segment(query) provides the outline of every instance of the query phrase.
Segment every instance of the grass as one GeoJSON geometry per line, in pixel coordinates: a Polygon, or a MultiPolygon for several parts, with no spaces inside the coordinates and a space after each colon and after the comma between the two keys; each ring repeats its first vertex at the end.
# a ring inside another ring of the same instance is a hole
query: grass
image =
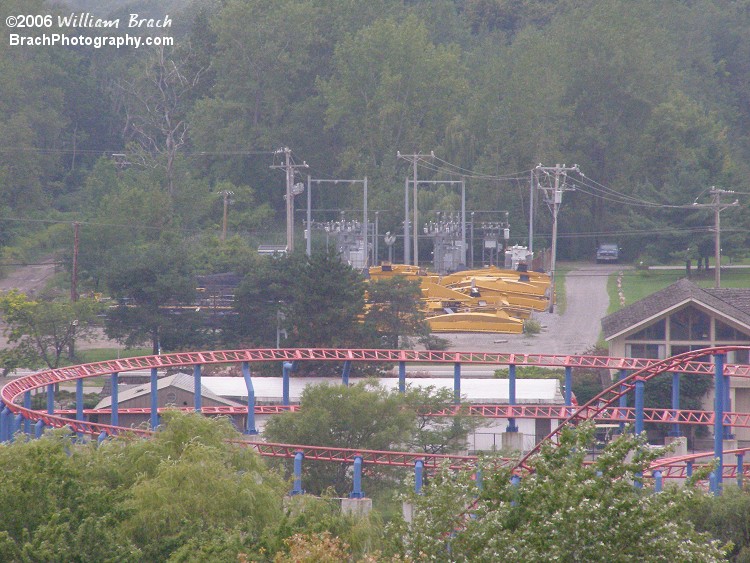
{"type": "Polygon", "coordinates": [[[73,363],[86,363],[97,362],[149,355],[151,354],[151,348],[134,348],[130,349],[108,348],[94,348],[77,351],[78,359],[73,363]]]}
{"type": "Polygon", "coordinates": [[[555,313],[562,314],[565,312],[567,304],[566,295],[566,277],[572,268],[568,266],[556,268],[555,285],[555,292],[556,296],[555,307],[555,313]]]}
{"type": "MultiPolygon", "coordinates": [[[[685,277],[684,269],[678,270],[649,270],[645,271],[629,270],[623,271],[622,280],[622,289],[625,299],[625,307],[658,291],[685,277]]],[[[721,288],[750,288],[750,269],[730,269],[721,271],[721,288]]],[[[607,287],[610,300],[608,315],[622,308],[616,283],[619,274],[614,274],[609,277],[607,287]]],[[[714,271],[710,269],[708,273],[703,272],[699,275],[694,271],[690,279],[700,287],[707,288],[714,288],[714,271]]]]}

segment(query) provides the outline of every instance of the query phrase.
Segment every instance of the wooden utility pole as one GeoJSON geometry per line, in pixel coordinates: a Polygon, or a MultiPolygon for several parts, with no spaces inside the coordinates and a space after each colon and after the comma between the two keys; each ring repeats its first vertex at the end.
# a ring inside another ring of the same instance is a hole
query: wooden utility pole
{"type": "Polygon", "coordinates": [[[721,202],[721,194],[731,194],[736,193],[733,191],[720,189],[713,186],[709,192],[712,197],[712,202],[707,204],[699,204],[695,201],[691,207],[711,208],[714,210],[715,254],[715,288],[721,288],[721,251],[720,228],[720,212],[730,207],[734,207],[739,205],[738,200],[728,204],[721,202]]]}
{"type": "Polygon", "coordinates": [[[284,147],[275,151],[275,154],[284,154],[285,160],[284,165],[272,165],[271,168],[284,170],[286,175],[286,193],[285,197],[286,217],[286,235],[287,243],[286,248],[288,254],[294,251],[294,219],[293,215],[294,209],[293,199],[296,194],[294,192],[294,173],[296,168],[308,168],[307,163],[303,161],[303,165],[294,165],[291,160],[291,149],[284,147]]]}
{"type": "Polygon", "coordinates": [[[557,241],[558,218],[559,208],[562,202],[562,195],[564,191],[569,191],[573,189],[566,186],[565,180],[569,171],[573,171],[580,172],[578,165],[569,166],[557,164],[553,167],[545,167],[540,164],[535,169],[548,175],[552,174],[554,176],[553,187],[546,187],[540,186],[545,192],[547,202],[551,207],[553,217],[551,259],[550,273],[551,283],[550,287],[551,291],[549,305],[549,312],[554,312],[555,292],[555,273],[556,263],[557,241]]]}
{"type": "MultiPolygon", "coordinates": [[[[74,303],[78,300],[77,281],[78,277],[78,264],[79,238],[80,222],[73,222],[74,232],[73,257],[71,280],[71,292],[70,294],[71,302],[74,303]]],[[[75,336],[77,321],[74,320],[70,328],[71,332],[71,339],[68,348],[68,356],[70,360],[75,360],[75,336]]]]}

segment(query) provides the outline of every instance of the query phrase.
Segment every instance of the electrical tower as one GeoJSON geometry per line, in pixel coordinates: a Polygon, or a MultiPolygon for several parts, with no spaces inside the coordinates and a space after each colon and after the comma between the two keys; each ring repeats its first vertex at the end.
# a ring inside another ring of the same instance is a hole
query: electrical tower
{"type": "Polygon", "coordinates": [[[294,205],[293,200],[295,195],[299,195],[304,188],[304,183],[294,184],[294,173],[297,168],[308,168],[307,163],[303,161],[302,165],[296,165],[291,162],[291,149],[284,147],[275,151],[274,154],[284,154],[285,158],[285,163],[280,165],[272,165],[271,169],[284,169],[286,176],[286,192],[285,196],[286,204],[286,237],[287,241],[286,248],[287,253],[293,252],[294,248],[294,216],[293,218],[294,205]]]}
{"type": "Polygon", "coordinates": [[[691,207],[710,208],[714,210],[715,251],[715,288],[720,288],[721,253],[720,234],[720,212],[730,207],[734,207],[739,205],[738,199],[731,203],[721,203],[721,195],[726,194],[734,194],[734,191],[721,189],[714,186],[708,191],[712,198],[711,203],[703,204],[693,203],[691,207]]]}
{"type": "MultiPolygon", "coordinates": [[[[422,154],[418,153],[412,154],[402,154],[397,150],[397,157],[411,162],[413,166],[413,264],[418,266],[418,203],[417,199],[418,195],[418,187],[417,166],[418,160],[428,157],[434,157],[434,152],[432,151],[428,154],[422,154]]],[[[407,247],[408,233],[408,207],[405,214],[405,248],[407,247]]],[[[408,204],[408,196],[406,199],[406,207],[408,204]]],[[[405,256],[407,255],[406,248],[405,250],[405,256]]]]}
{"type": "Polygon", "coordinates": [[[547,186],[539,183],[539,188],[545,192],[545,199],[551,210],[553,217],[552,240],[550,274],[551,281],[550,290],[549,312],[554,312],[555,290],[555,275],[557,244],[558,214],[560,206],[562,202],[562,195],[564,191],[571,191],[575,189],[566,185],[567,173],[573,171],[581,173],[577,164],[570,166],[557,164],[553,167],[545,167],[540,163],[535,169],[548,177],[550,182],[547,186]]]}

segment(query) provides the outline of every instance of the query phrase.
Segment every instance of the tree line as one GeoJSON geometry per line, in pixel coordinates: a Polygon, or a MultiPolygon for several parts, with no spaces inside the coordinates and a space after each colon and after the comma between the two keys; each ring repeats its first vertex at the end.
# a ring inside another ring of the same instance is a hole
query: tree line
{"type": "Polygon", "coordinates": [[[96,338],[100,330],[129,349],[149,345],[153,354],[182,350],[286,347],[397,348],[419,342],[429,346],[440,346],[441,339],[431,336],[423,313],[419,308],[421,293],[419,282],[400,276],[366,283],[362,273],[342,262],[334,251],[314,253],[309,257],[300,252],[269,257],[247,256],[247,261],[236,264],[238,285],[202,297],[195,272],[194,259],[179,240],[162,238],[159,243],[134,247],[111,263],[104,275],[111,297],[87,296],[71,301],[53,288],[31,296],[14,289],[0,296],[0,307],[9,344],[0,356],[5,371],[20,367],[59,367],[62,362],[73,361],[77,342],[85,342],[96,338]]]}
{"type": "MultiPolygon", "coordinates": [[[[4,561],[377,561],[542,561],[554,556],[563,560],[610,561],[745,561],[750,543],[745,525],[750,505],[748,493],[726,483],[724,497],[714,497],[688,483],[685,487],[668,486],[658,494],[648,485],[634,487],[651,461],[661,454],[645,447],[645,437],[627,433],[608,445],[592,465],[583,462],[594,435],[594,425],[585,423],[562,433],[558,446],[547,446],[531,461],[535,472],[516,479],[493,455],[479,461],[479,469],[455,470],[444,468],[427,475],[420,493],[415,492],[413,479],[402,472],[368,471],[363,480],[365,489],[379,480],[374,511],[365,516],[344,516],[336,500],[339,491],[289,496],[291,484],[282,469],[270,466],[249,448],[242,447],[240,437],[227,421],[171,411],[164,413],[162,426],[149,441],[120,436],[100,444],[82,442],[64,430],[48,431],[42,439],[26,441],[21,434],[0,450],[0,464],[4,477],[0,495],[0,555],[4,561]],[[406,523],[399,512],[401,501],[412,504],[413,522],[406,523]]],[[[356,401],[372,416],[381,408],[395,416],[378,418],[378,430],[397,432],[391,439],[375,431],[371,437],[387,445],[404,436],[394,425],[407,419],[402,406],[373,393],[356,401]]],[[[327,406],[303,400],[302,410],[289,416],[322,417],[327,406]]],[[[322,484],[320,470],[311,461],[304,466],[303,483],[322,484]]],[[[340,473],[344,487],[352,485],[345,469],[340,473]]],[[[294,425],[280,424],[275,430],[286,433],[294,425]]],[[[327,464],[330,477],[338,472],[334,464],[327,464]]],[[[365,390],[341,387],[362,394],[365,390]]]]}
{"type": "MultiPolygon", "coordinates": [[[[742,192],[748,158],[750,16],[744,2],[722,0],[683,1],[567,0],[381,0],[363,3],[310,0],[216,0],[170,4],[175,47],[122,50],[0,47],[2,101],[0,123],[0,238],[6,262],[18,261],[34,249],[71,248],[69,221],[81,221],[81,273],[92,288],[101,288],[101,265],[127,247],[156,242],[166,231],[182,239],[206,261],[197,266],[210,274],[229,250],[218,244],[224,190],[233,192],[227,226],[237,252],[283,233],[283,175],[269,167],[279,146],[293,147],[295,160],[308,162],[314,178],[369,178],[371,209],[380,211],[382,232],[401,232],[404,179],[410,171],[396,153],[435,153],[437,158],[420,163],[420,179],[468,179],[467,209],[509,211],[512,242],[528,242],[530,170],[540,163],[577,162],[586,176],[571,179],[560,216],[560,257],[589,257],[598,240],[617,240],[628,258],[664,260],[698,250],[709,238],[710,212],[683,207],[703,200],[712,185],[742,192]]],[[[727,209],[723,237],[725,254],[741,256],[747,239],[746,213],[727,209]]],[[[439,185],[419,195],[423,218],[460,208],[459,194],[439,185]]],[[[341,188],[316,191],[315,209],[349,211],[360,208],[361,193],[341,188]]],[[[536,197],[537,248],[548,247],[551,218],[541,197],[536,197]]],[[[2,2],[8,13],[47,13],[51,8],[41,0],[2,2]]],[[[127,5],[118,4],[113,15],[128,12],[127,5]]]]}

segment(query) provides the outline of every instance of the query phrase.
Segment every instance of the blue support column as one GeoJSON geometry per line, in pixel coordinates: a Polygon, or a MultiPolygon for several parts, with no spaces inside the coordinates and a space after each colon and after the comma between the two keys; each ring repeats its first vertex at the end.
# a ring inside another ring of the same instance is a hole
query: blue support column
{"type": "Polygon", "coordinates": [[[565,394],[564,398],[566,406],[572,406],[572,367],[566,365],[565,370],[565,394]]]}
{"type": "Polygon", "coordinates": [[[460,404],[461,398],[461,362],[454,362],[454,404],[460,404]]]}
{"type": "Polygon", "coordinates": [[[55,389],[55,384],[51,384],[47,386],[47,414],[54,414],[55,389]]]}
{"type": "Polygon", "coordinates": [[[672,407],[673,411],[672,415],[674,421],[669,435],[675,437],[681,437],[680,426],[676,421],[678,416],[678,412],[680,408],[680,373],[676,372],[672,374],[672,407]]]}
{"type": "MultiPolygon", "coordinates": [[[[31,392],[27,390],[24,394],[24,400],[23,404],[24,408],[31,410],[31,399],[31,392]]],[[[24,424],[24,431],[27,435],[31,436],[31,419],[25,419],[24,424]]]]}
{"type": "Polygon", "coordinates": [[[475,482],[477,487],[480,492],[483,488],[483,478],[482,469],[478,468],[475,473],[475,482]]]}
{"type": "Polygon", "coordinates": [[[711,482],[711,492],[718,496],[721,492],[723,475],[723,441],[724,433],[723,429],[724,407],[724,378],[723,374],[724,356],[717,353],[714,357],[714,391],[715,395],[714,408],[714,457],[717,465],[713,473],[714,478],[711,482]]]}
{"type": "Polygon", "coordinates": [[[113,372],[111,375],[111,414],[110,421],[112,426],[119,426],[119,376],[118,372],[113,372]]]}
{"type": "Polygon", "coordinates": [[[351,360],[346,360],[343,367],[342,374],[342,383],[345,387],[349,385],[349,377],[352,363],[351,360]]]}
{"type": "Polygon", "coordinates": [[[406,374],[406,363],[402,360],[399,364],[399,392],[403,394],[405,391],[406,382],[405,384],[406,374]]]}
{"type": "Polygon", "coordinates": [[[101,431],[97,438],[97,446],[99,446],[105,441],[108,436],[108,435],[106,431],[101,431]]]}
{"type": "Polygon", "coordinates": [[[201,371],[201,364],[196,364],[193,371],[194,383],[194,404],[195,412],[201,413],[202,409],[202,394],[201,371]]]}
{"type": "Polygon", "coordinates": [[[640,435],[644,430],[644,396],[645,382],[642,378],[638,378],[635,382],[635,425],[634,430],[636,435],[640,435]]]}
{"type": "Polygon", "coordinates": [[[662,492],[663,488],[663,478],[662,471],[658,470],[655,470],[653,476],[654,474],[654,482],[655,480],[654,486],[655,492],[659,493],[662,492]]]}
{"type": "Polygon", "coordinates": [[[83,406],[84,398],[83,379],[80,378],[76,380],[76,420],[83,421],[83,406]]]}
{"type": "Polygon", "coordinates": [[[743,489],[744,471],[744,455],[745,454],[741,453],[736,454],[737,460],[737,471],[736,475],[737,481],[737,485],[739,489],[743,489]]]}
{"type": "Polygon", "coordinates": [[[302,462],[304,457],[304,453],[300,451],[295,453],[294,462],[294,473],[293,488],[290,494],[293,495],[303,494],[302,483],[302,462]]]}
{"type": "Polygon", "coordinates": [[[282,404],[286,406],[290,405],[289,390],[289,382],[290,372],[292,368],[292,363],[288,362],[284,362],[282,366],[282,404]]]}
{"type": "Polygon", "coordinates": [[[351,494],[350,492],[349,498],[364,498],[365,496],[361,486],[362,468],[363,458],[359,455],[355,455],[354,459],[353,470],[353,489],[351,494]]]}
{"type": "MultiPolygon", "coordinates": [[[[83,378],[76,379],[76,420],[80,421],[84,421],[83,410],[83,394],[83,378]]],[[[79,432],[77,436],[79,440],[83,440],[83,434],[79,432]]]]}
{"type": "MultiPolygon", "coordinates": [[[[724,399],[723,406],[725,413],[732,412],[731,397],[731,391],[730,378],[728,375],[724,375],[723,382],[724,399]]],[[[732,432],[732,427],[728,424],[723,424],[723,431],[724,439],[734,439],[734,435],[732,432]]],[[[726,360],[726,356],[724,356],[724,363],[726,360]]]]}
{"type": "MultiPolygon", "coordinates": [[[[509,364],[509,404],[511,407],[516,405],[516,368],[515,364],[509,364]]],[[[506,432],[518,432],[518,428],[515,421],[515,418],[508,418],[508,425],[506,428],[506,432]]]]}
{"type": "Polygon", "coordinates": [[[690,460],[686,462],[686,474],[688,478],[692,477],[693,473],[693,461],[690,460]]]}
{"type": "Polygon", "coordinates": [[[14,416],[12,420],[11,441],[15,440],[16,435],[20,430],[24,419],[23,415],[19,413],[14,416]]]}
{"type": "Polygon", "coordinates": [[[248,393],[248,400],[247,404],[248,410],[245,434],[252,435],[256,435],[258,433],[255,423],[255,397],[254,388],[251,377],[249,362],[242,362],[242,371],[248,393]]]}
{"type": "Polygon", "coordinates": [[[150,378],[151,400],[151,415],[150,420],[152,429],[156,429],[159,425],[158,404],[158,372],[157,368],[151,368],[150,378]]]}
{"type": "Polygon", "coordinates": [[[424,465],[423,460],[417,460],[415,463],[415,494],[422,494],[423,481],[424,465]]]}
{"type": "Polygon", "coordinates": [[[38,439],[42,436],[44,429],[44,422],[41,420],[39,420],[35,423],[34,428],[34,437],[38,439]]]}
{"type": "Polygon", "coordinates": [[[12,423],[11,420],[11,416],[12,414],[10,410],[7,406],[3,406],[2,412],[0,412],[0,442],[9,442],[11,432],[10,429],[12,423]]]}
{"type": "MultiPolygon", "coordinates": [[[[619,397],[619,407],[623,410],[627,408],[628,401],[626,392],[619,397]]],[[[628,373],[626,369],[621,369],[619,373],[619,380],[622,381],[628,377],[628,373]]],[[[625,422],[620,423],[619,431],[620,433],[624,432],[625,422]]],[[[621,384],[621,392],[625,390],[626,386],[621,384]]]]}

